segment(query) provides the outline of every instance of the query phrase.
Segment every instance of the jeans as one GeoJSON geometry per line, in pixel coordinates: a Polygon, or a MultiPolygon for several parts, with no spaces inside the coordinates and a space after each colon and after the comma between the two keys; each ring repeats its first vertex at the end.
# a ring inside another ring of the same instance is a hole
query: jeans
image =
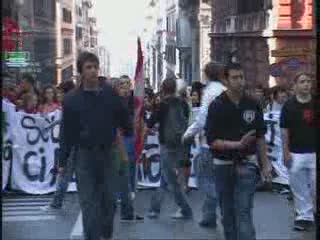
{"type": "Polygon", "coordinates": [[[120,176],[120,181],[119,179],[120,184],[121,204],[121,217],[132,217],[134,214],[133,199],[131,199],[130,194],[131,192],[135,192],[136,190],[136,165],[134,152],[134,137],[123,137],[122,140],[128,154],[128,161],[127,168],[123,170],[122,176],[120,176]]]}
{"type": "Polygon", "coordinates": [[[216,217],[217,199],[216,188],[214,180],[214,171],[213,158],[211,153],[209,149],[202,147],[199,154],[195,157],[194,161],[195,167],[195,171],[197,178],[197,183],[200,191],[201,191],[205,194],[205,198],[202,209],[203,216],[203,220],[208,221],[216,222],[216,217]]]}
{"type": "Polygon", "coordinates": [[[75,151],[72,151],[72,153],[66,167],[65,171],[61,174],[58,175],[56,189],[54,196],[50,205],[54,208],[61,208],[62,206],[65,194],[66,193],[70,182],[75,171],[75,160],[76,156],[75,151]]]}
{"type": "Polygon", "coordinates": [[[151,206],[150,210],[155,212],[160,213],[161,204],[163,201],[165,195],[165,191],[168,190],[173,194],[175,203],[180,207],[182,214],[190,216],[192,214],[192,210],[187,200],[186,195],[178,181],[177,173],[176,170],[178,166],[179,161],[184,160],[187,156],[187,152],[182,147],[175,149],[170,149],[162,145],[160,147],[160,160],[161,172],[163,179],[161,186],[157,190],[153,195],[151,201],[151,206]]]}
{"type": "Polygon", "coordinates": [[[116,204],[115,195],[117,175],[117,163],[111,157],[110,149],[100,150],[94,150],[82,149],[80,148],[77,154],[77,159],[75,167],[76,169],[77,184],[81,209],[82,213],[84,237],[85,240],[97,240],[103,237],[107,239],[112,237],[113,231],[113,224],[116,204]]]}
{"type": "Polygon", "coordinates": [[[222,214],[222,222],[224,229],[225,240],[256,240],[256,235],[253,220],[252,212],[254,203],[254,196],[258,173],[258,167],[253,163],[242,162],[236,168],[233,164],[227,165],[215,165],[215,177],[216,187],[222,214]]]}
{"type": "Polygon", "coordinates": [[[292,159],[291,165],[289,169],[289,178],[291,190],[293,194],[294,199],[294,203],[296,214],[296,220],[303,220],[314,221],[314,213],[316,208],[314,202],[315,202],[316,192],[315,182],[316,176],[316,153],[309,153],[301,154],[291,153],[292,159]]]}
{"type": "Polygon", "coordinates": [[[123,142],[128,154],[129,159],[128,168],[128,176],[129,192],[135,192],[136,190],[136,176],[137,178],[136,170],[137,172],[135,157],[135,151],[134,147],[135,139],[134,137],[123,137],[123,142]]]}

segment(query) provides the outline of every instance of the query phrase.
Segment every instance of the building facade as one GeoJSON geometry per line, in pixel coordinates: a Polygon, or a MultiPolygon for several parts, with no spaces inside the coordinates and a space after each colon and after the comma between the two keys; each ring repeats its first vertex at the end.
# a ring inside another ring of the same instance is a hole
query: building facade
{"type": "Polygon", "coordinates": [[[56,65],[57,83],[70,80],[75,80],[75,68],[76,70],[75,61],[76,56],[75,37],[75,14],[75,7],[74,0],[65,0],[61,1],[57,1],[56,4],[57,23],[56,26],[57,44],[56,65]]]}
{"type": "Polygon", "coordinates": [[[299,71],[306,71],[315,74],[315,31],[312,18],[313,14],[312,0],[216,0],[212,0],[212,25],[210,37],[211,37],[211,59],[220,62],[236,61],[240,62],[244,67],[248,85],[253,86],[258,84],[267,87],[277,85],[281,85],[290,87],[294,74],[299,71]]]}
{"type": "Polygon", "coordinates": [[[11,1],[4,1],[3,6],[3,12],[4,24],[2,29],[3,39],[3,52],[5,56],[2,66],[4,71],[12,77],[14,82],[19,82],[23,73],[29,73],[33,75],[39,85],[52,84],[56,82],[55,60],[56,50],[56,11],[55,0],[15,0],[11,1]]]}
{"type": "Polygon", "coordinates": [[[200,31],[199,10],[201,1],[197,0],[193,1],[181,0],[179,2],[179,17],[177,23],[177,28],[178,34],[177,38],[180,64],[179,67],[180,74],[182,79],[186,80],[190,85],[192,81],[200,81],[200,31]]]}

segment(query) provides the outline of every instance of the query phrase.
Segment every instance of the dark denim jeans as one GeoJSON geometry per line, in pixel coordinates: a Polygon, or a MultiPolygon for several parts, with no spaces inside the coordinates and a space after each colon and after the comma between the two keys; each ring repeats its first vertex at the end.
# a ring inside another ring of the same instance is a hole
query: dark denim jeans
{"type": "Polygon", "coordinates": [[[127,168],[123,170],[123,172],[119,179],[121,202],[121,217],[130,217],[134,215],[134,211],[133,200],[130,196],[130,193],[136,191],[136,164],[134,154],[135,153],[134,148],[134,144],[135,138],[133,137],[123,137],[122,140],[128,154],[128,159],[129,161],[127,165],[127,168]]]}
{"type": "Polygon", "coordinates": [[[151,206],[150,210],[160,213],[161,203],[163,202],[166,190],[168,190],[173,195],[176,205],[181,208],[181,212],[186,215],[192,215],[192,210],[187,200],[187,197],[181,186],[178,181],[176,170],[178,166],[179,161],[184,160],[187,155],[185,149],[181,148],[177,149],[169,149],[162,145],[160,148],[160,157],[161,173],[163,178],[161,186],[160,186],[152,197],[151,202],[151,206]]]}
{"type": "Polygon", "coordinates": [[[214,180],[214,171],[213,158],[211,153],[208,148],[201,148],[200,153],[196,156],[194,160],[196,177],[198,186],[200,191],[201,191],[205,194],[205,198],[202,209],[203,220],[207,220],[211,222],[216,222],[216,217],[217,199],[216,188],[214,180]]]}
{"type": "Polygon", "coordinates": [[[128,154],[129,161],[128,166],[128,176],[129,192],[135,192],[136,190],[136,184],[137,178],[136,169],[135,149],[134,151],[135,138],[133,137],[123,137],[123,142],[128,154]]]}
{"type": "Polygon", "coordinates": [[[83,149],[79,149],[77,156],[75,165],[76,171],[77,183],[80,205],[82,212],[84,239],[87,240],[97,240],[101,237],[107,238],[111,238],[113,233],[113,224],[116,204],[115,195],[117,175],[117,163],[111,157],[110,150],[102,150],[96,151],[83,149]]]}
{"type": "Polygon", "coordinates": [[[254,196],[258,175],[258,167],[252,163],[243,163],[236,167],[232,165],[215,165],[215,180],[218,197],[220,201],[222,214],[222,221],[224,228],[225,240],[255,240],[256,238],[255,229],[253,223],[253,218],[252,214],[253,206],[254,196]]]}

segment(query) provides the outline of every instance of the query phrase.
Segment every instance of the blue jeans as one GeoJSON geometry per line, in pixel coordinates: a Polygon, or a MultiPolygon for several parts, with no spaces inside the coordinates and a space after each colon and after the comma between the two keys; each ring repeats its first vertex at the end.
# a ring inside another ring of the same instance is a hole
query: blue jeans
{"type": "Polygon", "coordinates": [[[258,167],[252,163],[242,163],[236,167],[232,165],[215,165],[215,180],[218,197],[220,201],[222,214],[222,223],[224,227],[225,240],[256,240],[256,235],[253,223],[253,218],[252,214],[254,197],[255,190],[258,177],[258,167]]]}
{"type": "Polygon", "coordinates": [[[208,148],[201,148],[200,153],[196,156],[194,160],[197,183],[200,191],[201,191],[205,194],[205,198],[202,209],[203,220],[207,220],[211,222],[216,222],[216,217],[217,199],[216,188],[214,180],[214,171],[213,158],[211,153],[208,148]]]}
{"type": "Polygon", "coordinates": [[[135,151],[134,146],[135,142],[135,138],[133,137],[123,137],[122,139],[125,147],[127,151],[129,159],[128,168],[128,176],[129,192],[135,192],[136,190],[136,170],[135,151]]]}
{"type": "Polygon", "coordinates": [[[72,150],[70,157],[68,160],[64,173],[58,175],[56,187],[56,191],[50,205],[55,208],[61,208],[62,206],[65,194],[66,193],[70,182],[75,171],[75,166],[76,150],[72,150]]]}
{"type": "Polygon", "coordinates": [[[178,181],[178,176],[177,178],[176,170],[178,166],[179,161],[184,160],[187,156],[187,152],[184,148],[174,149],[169,149],[161,144],[160,149],[160,154],[161,174],[163,178],[161,186],[160,186],[152,197],[151,202],[151,206],[150,210],[155,212],[160,213],[161,204],[164,198],[166,190],[169,190],[173,195],[175,203],[181,208],[182,214],[187,215],[192,215],[192,210],[187,200],[186,195],[178,181]]]}

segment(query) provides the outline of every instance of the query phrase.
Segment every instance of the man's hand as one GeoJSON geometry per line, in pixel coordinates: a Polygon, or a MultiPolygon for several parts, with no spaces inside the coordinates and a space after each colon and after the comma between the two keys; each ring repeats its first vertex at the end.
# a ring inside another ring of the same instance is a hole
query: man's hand
{"type": "Polygon", "coordinates": [[[239,142],[239,147],[241,150],[246,148],[251,144],[257,139],[255,133],[256,135],[256,131],[254,130],[252,130],[250,131],[242,137],[240,141],[239,142]]]}
{"type": "Polygon", "coordinates": [[[290,162],[292,158],[290,152],[288,151],[284,151],[283,154],[283,158],[284,164],[288,169],[290,166],[290,162]]]}
{"type": "Polygon", "coordinates": [[[263,166],[261,170],[262,175],[265,182],[270,183],[271,183],[272,179],[272,167],[268,165],[264,166],[263,166]]]}

